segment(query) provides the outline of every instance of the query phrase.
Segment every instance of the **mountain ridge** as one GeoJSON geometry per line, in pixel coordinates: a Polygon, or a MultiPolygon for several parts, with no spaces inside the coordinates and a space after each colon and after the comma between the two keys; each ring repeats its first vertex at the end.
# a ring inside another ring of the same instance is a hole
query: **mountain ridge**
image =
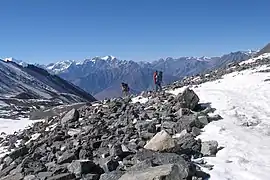
{"type": "Polygon", "coordinates": [[[56,75],[51,75],[47,70],[37,67],[33,65],[22,66],[18,64],[14,61],[10,61],[0,60],[0,73],[1,77],[0,84],[0,88],[1,98],[12,97],[21,97],[22,93],[26,99],[32,98],[36,99],[59,100],[59,102],[67,103],[78,102],[90,102],[95,101],[95,98],[80,88],[63,79],[56,75]]]}
{"type": "Polygon", "coordinates": [[[136,92],[140,92],[146,90],[153,90],[154,86],[152,78],[152,75],[155,70],[160,70],[164,72],[164,78],[163,85],[169,84],[186,76],[190,76],[217,68],[223,67],[232,62],[240,62],[248,59],[254,55],[255,51],[247,50],[249,51],[238,51],[223,55],[219,57],[208,57],[204,56],[200,57],[183,57],[175,58],[169,57],[165,58],[161,58],[155,61],[149,62],[141,61],[137,62],[130,60],[122,60],[110,55],[98,57],[98,56],[80,61],[71,60],[61,61],[44,65],[34,64],[37,66],[44,69],[53,74],[55,74],[81,88],[89,93],[94,95],[97,99],[112,98],[121,96],[120,84],[122,81],[128,83],[131,88],[136,92]]]}

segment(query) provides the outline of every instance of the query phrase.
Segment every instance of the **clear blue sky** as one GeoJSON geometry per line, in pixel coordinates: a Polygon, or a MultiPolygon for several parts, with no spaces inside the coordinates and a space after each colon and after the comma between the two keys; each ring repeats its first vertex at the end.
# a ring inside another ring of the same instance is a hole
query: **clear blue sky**
{"type": "Polygon", "coordinates": [[[214,56],[239,50],[256,49],[261,47],[270,41],[270,14],[269,10],[270,0],[259,0],[255,1],[239,0],[118,0],[0,0],[0,57],[13,57],[30,62],[48,63],[63,60],[82,60],[87,57],[111,55],[124,59],[141,60],[152,60],[166,57],[195,56],[214,56]]]}

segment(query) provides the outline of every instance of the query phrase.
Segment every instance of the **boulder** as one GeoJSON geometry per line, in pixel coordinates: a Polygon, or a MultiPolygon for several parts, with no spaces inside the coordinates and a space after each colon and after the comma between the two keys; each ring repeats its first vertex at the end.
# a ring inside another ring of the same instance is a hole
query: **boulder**
{"type": "Polygon", "coordinates": [[[188,115],[185,115],[180,118],[177,122],[177,124],[175,128],[176,128],[177,133],[179,133],[186,129],[188,130],[189,129],[193,127],[194,126],[195,126],[196,115],[192,114],[188,115]]]}
{"type": "Polygon", "coordinates": [[[134,160],[137,162],[141,162],[137,165],[134,165],[134,166],[130,168],[136,170],[140,170],[143,168],[160,165],[169,164],[176,164],[179,168],[179,170],[184,178],[186,178],[188,176],[189,172],[189,163],[185,161],[185,159],[179,155],[174,153],[161,153],[148,150],[144,149],[141,149],[143,150],[136,152],[138,153],[134,156],[134,160]]]}
{"type": "Polygon", "coordinates": [[[24,147],[21,147],[17,149],[10,153],[10,155],[9,155],[11,159],[15,160],[16,159],[21,156],[23,156],[28,153],[28,149],[29,150],[26,146],[22,146],[24,147]]]}
{"type": "Polygon", "coordinates": [[[156,134],[144,147],[146,149],[152,150],[155,151],[161,151],[172,148],[176,145],[175,144],[174,139],[164,130],[162,130],[162,131],[156,134]]]}
{"type": "Polygon", "coordinates": [[[210,122],[213,121],[217,121],[223,118],[219,115],[217,114],[214,115],[208,117],[208,118],[210,122]]]}
{"type": "Polygon", "coordinates": [[[19,173],[14,175],[9,175],[2,178],[0,180],[23,180],[23,174],[19,173]]]}
{"type": "Polygon", "coordinates": [[[58,161],[57,159],[58,164],[69,163],[71,163],[73,159],[74,161],[76,158],[74,153],[65,151],[62,155],[58,157],[58,161]]]}
{"type": "Polygon", "coordinates": [[[199,128],[202,128],[209,123],[207,117],[205,116],[198,116],[196,120],[195,121],[195,126],[199,128]]]}
{"type": "Polygon", "coordinates": [[[81,179],[82,180],[99,180],[100,176],[99,174],[85,174],[87,175],[83,175],[81,179]]]}
{"type": "Polygon", "coordinates": [[[26,157],[22,162],[21,167],[23,168],[23,172],[26,174],[36,174],[43,171],[46,171],[46,166],[40,161],[30,157],[26,157]]]}
{"type": "Polygon", "coordinates": [[[101,165],[102,163],[102,167],[103,169],[106,173],[116,170],[119,165],[119,162],[116,160],[110,157],[107,158],[100,161],[102,161],[101,165]]]}
{"type": "Polygon", "coordinates": [[[30,112],[30,116],[29,118],[30,120],[34,120],[50,118],[54,116],[58,116],[58,115],[71,110],[74,109],[72,108],[76,109],[80,108],[86,104],[87,103],[83,102],[81,103],[76,103],[68,105],[62,105],[58,106],[45,110],[35,110],[30,112]]]}
{"type": "Polygon", "coordinates": [[[191,131],[192,135],[196,136],[200,135],[201,131],[202,132],[199,128],[195,127],[192,127],[192,133],[191,131]]]}
{"type": "Polygon", "coordinates": [[[143,170],[147,168],[152,167],[153,165],[152,159],[146,159],[146,160],[139,162],[131,167],[130,169],[129,167],[129,171],[138,171],[143,170]]]}
{"type": "Polygon", "coordinates": [[[182,179],[181,171],[179,171],[179,169],[177,165],[171,164],[165,164],[167,165],[155,166],[157,167],[152,167],[139,171],[133,171],[125,173],[119,180],[152,180],[156,179],[173,180],[178,180],[182,179]]]}
{"type": "Polygon", "coordinates": [[[187,133],[187,134],[184,135],[177,139],[176,140],[177,145],[178,149],[175,149],[179,151],[175,153],[184,154],[185,154],[191,157],[192,155],[196,157],[198,157],[200,156],[201,144],[199,140],[196,140],[192,134],[187,133]]]}
{"type": "Polygon", "coordinates": [[[74,122],[78,120],[79,118],[79,112],[75,109],[73,109],[71,110],[65,114],[63,118],[61,119],[61,123],[64,124],[68,122],[74,122]]]}
{"type": "Polygon", "coordinates": [[[217,148],[218,146],[218,142],[216,141],[205,141],[207,142],[202,142],[201,151],[201,153],[205,156],[215,156],[218,150],[217,148]]]}
{"type": "Polygon", "coordinates": [[[113,172],[105,173],[101,175],[99,180],[119,180],[119,178],[125,173],[121,171],[111,171],[113,172]]]}
{"type": "Polygon", "coordinates": [[[188,88],[187,87],[184,91],[176,96],[176,101],[180,103],[181,104],[181,108],[188,108],[192,110],[198,105],[199,99],[199,98],[196,93],[192,90],[188,88]]]}
{"type": "Polygon", "coordinates": [[[113,146],[112,147],[110,150],[110,155],[113,156],[119,156],[120,157],[124,156],[124,152],[123,152],[121,144],[116,144],[113,146]]]}
{"type": "Polygon", "coordinates": [[[36,180],[36,176],[34,175],[28,175],[24,177],[23,180],[36,180]]]}
{"type": "Polygon", "coordinates": [[[78,177],[79,177],[83,174],[93,173],[94,174],[100,174],[102,172],[98,167],[96,164],[89,160],[73,160],[75,161],[71,161],[73,162],[67,166],[68,171],[72,173],[78,177]],[[98,172],[97,170],[98,168],[98,172]]]}
{"type": "Polygon", "coordinates": [[[52,176],[54,174],[51,172],[39,172],[37,175],[37,176],[40,180],[44,180],[47,179],[47,178],[52,176]]]}
{"type": "Polygon", "coordinates": [[[47,180],[75,180],[75,176],[73,174],[67,173],[60,173],[62,174],[55,175],[48,178],[47,180]]]}

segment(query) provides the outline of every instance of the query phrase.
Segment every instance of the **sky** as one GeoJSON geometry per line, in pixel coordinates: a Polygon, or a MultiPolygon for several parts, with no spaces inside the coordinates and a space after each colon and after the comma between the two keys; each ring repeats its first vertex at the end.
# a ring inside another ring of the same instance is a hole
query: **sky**
{"type": "Polygon", "coordinates": [[[97,56],[113,55],[121,59],[140,61],[152,61],[160,58],[188,56],[216,56],[240,50],[257,49],[261,48],[270,41],[269,35],[270,29],[270,0],[262,0],[253,1],[245,0],[130,0],[17,0],[0,0],[0,58],[13,57],[27,62],[44,64],[64,60],[80,60],[97,56]]]}

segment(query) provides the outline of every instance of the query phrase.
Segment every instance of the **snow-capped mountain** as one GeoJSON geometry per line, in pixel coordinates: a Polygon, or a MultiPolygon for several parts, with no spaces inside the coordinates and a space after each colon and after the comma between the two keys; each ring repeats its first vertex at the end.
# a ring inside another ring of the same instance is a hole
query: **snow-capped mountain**
{"type": "Polygon", "coordinates": [[[73,64],[75,64],[77,63],[73,60],[68,60],[66,61],[61,61],[56,63],[52,63],[46,66],[46,69],[51,71],[55,73],[56,74],[63,72],[67,69],[73,64]]]}
{"type": "Polygon", "coordinates": [[[95,100],[92,96],[81,89],[57,76],[49,74],[46,70],[39,68],[33,65],[28,65],[24,67],[14,62],[14,59],[7,59],[3,60],[0,60],[0,78],[1,76],[0,85],[0,98],[3,100],[8,100],[5,98],[30,99],[36,99],[57,100],[63,103],[77,102],[86,101],[91,101],[95,100]]]}
{"type": "Polygon", "coordinates": [[[238,62],[250,58],[252,53],[242,52],[239,51],[221,56],[222,57],[188,57],[172,58],[170,57],[151,62],[138,62],[123,60],[121,60],[113,56],[96,57],[84,60],[83,62],[77,62],[68,60],[50,64],[44,67],[45,69],[54,74],[56,74],[82,88],[88,92],[95,95],[96,98],[102,99],[105,97],[113,97],[121,95],[121,91],[119,85],[119,83],[123,81],[128,83],[132,89],[136,92],[153,89],[152,74],[155,70],[162,70],[164,73],[164,84],[167,84],[185,76],[194,75],[210,69],[222,67],[231,62],[238,62]]]}

